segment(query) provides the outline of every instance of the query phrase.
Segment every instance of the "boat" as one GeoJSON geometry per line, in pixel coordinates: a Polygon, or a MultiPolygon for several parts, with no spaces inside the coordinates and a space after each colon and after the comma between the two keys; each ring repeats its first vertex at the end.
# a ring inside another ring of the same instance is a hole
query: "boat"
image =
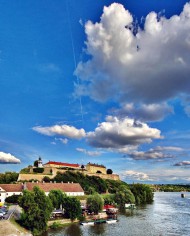
{"type": "Polygon", "coordinates": [[[115,219],[109,219],[105,221],[107,222],[106,223],[110,224],[115,223],[118,221],[115,219]]]}
{"type": "Polygon", "coordinates": [[[94,225],[94,221],[90,221],[88,222],[81,222],[80,224],[84,226],[93,225],[94,225]]]}
{"type": "Polygon", "coordinates": [[[94,224],[99,224],[106,223],[106,220],[104,219],[98,219],[94,221],[94,224]]]}
{"type": "Polygon", "coordinates": [[[125,205],[125,209],[136,209],[136,208],[135,204],[127,203],[125,205]]]}

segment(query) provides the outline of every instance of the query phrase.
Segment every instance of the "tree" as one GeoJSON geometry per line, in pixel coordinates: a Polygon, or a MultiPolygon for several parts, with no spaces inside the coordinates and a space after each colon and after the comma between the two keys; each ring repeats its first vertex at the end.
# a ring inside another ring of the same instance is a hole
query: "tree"
{"type": "Polygon", "coordinates": [[[113,173],[112,169],[107,169],[107,174],[112,174],[113,173]]]}
{"type": "Polygon", "coordinates": [[[133,184],[130,188],[135,197],[136,201],[136,204],[140,203],[138,204],[152,203],[154,195],[152,190],[151,187],[145,184],[133,184]]]}
{"type": "Polygon", "coordinates": [[[64,193],[60,190],[51,190],[48,196],[50,199],[54,208],[59,209],[62,204],[63,203],[65,198],[67,197],[65,193],[64,193]]]}
{"type": "Polygon", "coordinates": [[[13,195],[8,197],[5,199],[6,204],[7,203],[13,203],[14,204],[19,203],[19,201],[20,195],[13,195]]]}
{"type": "Polygon", "coordinates": [[[81,165],[81,168],[83,172],[85,167],[84,165],[81,165]]]}
{"type": "Polygon", "coordinates": [[[51,180],[48,176],[44,176],[43,179],[44,182],[49,183],[51,180]]]}
{"type": "Polygon", "coordinates": [[[90,195],[87,199],[87,204],[88,208],[90,211],[96,213],[94,214],[98,214],[98,212],[102,210],[104,203],[104,201],[102,197],[97,193],[93,195],[90,195]]]}
{"type": "Polygon", "coordinates": [[[80,204],[80,202],[77,198],[73,197],[66,197],[62,203],[63,207],[65,211],[65,215],[73,221],[75,219],[80,217],[82,212],[80,204]]]}
{"type": "Polygon", "coordinates": [[[118,189],[118,191],[115,195],[115,201],[122,209],[125,205],[125,203],[135,203],[135,198],[133,194],[130,189],[127,189],[129,188],[125,185],[120,185],[118,189]]]}
{"type": "Polygon", "coordinates": [[[4,174],[0,174],[0,184],[8,184],[16,182],[18,178],[19,174],[15,172],[5,172],[4,174]]]}
{"type": "Polygon", "coordinates": [[[38,160],[35,160],[34,162],[34,166],[37,167],[38,167],[38,160]]]}
{"type": "Polygon", "coordinates": [[[46,231],[47,227],[47,222],[53,209],[50,199],[46,196],[44,191],[40,190],[40,188],[36,186],[35,186],[33,190],[34,191],[23,190],[23,195],[20,199],[19,204],[23,209],[23,213],[21,215],[20,223],[25,227],[30,230],[32,231],[33,235],[39,235],[45,231],[46,231]]]}

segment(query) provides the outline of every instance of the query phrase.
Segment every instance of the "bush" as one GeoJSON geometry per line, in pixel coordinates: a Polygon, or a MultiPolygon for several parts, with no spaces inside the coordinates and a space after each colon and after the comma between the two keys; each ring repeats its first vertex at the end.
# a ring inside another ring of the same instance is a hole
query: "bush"
{"type": "Polygon", "coordinates": [[[107,169],[107,174],[112,174],[113,173],[112,169],[107,169]]]}
{"type": "Polygon", "coordinates": [[[44,168],[42,168],[36,167],[38,168],[35,168],[34,167],[33,172],[38,173],[43,173],[44,172],[44,168]]]}
{"type": "Polygon", "coordinates": [[[19,198],[22,196],[20,195],[14,195],[7,197],[5,200],[6,203],[11,203],[15,204],[19,203],[19,198]]]}

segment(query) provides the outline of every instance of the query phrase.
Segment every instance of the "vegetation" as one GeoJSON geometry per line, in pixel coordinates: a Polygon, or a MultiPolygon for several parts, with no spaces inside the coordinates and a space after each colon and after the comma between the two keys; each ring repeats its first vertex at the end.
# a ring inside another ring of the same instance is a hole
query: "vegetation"
{"type": "Polygon", "coordinates": [[[155,190],[159,189],[159,191],[170,192],[178,192],[185,191],[190,192],[190,185],[174,185],[168,184],[166,185],[158,185],[154,186],[154,188],[155,190]]]}
{"type": "Polygon", "coordinates": [[[43,181],[47,183],[50,183],[51,179],[47,176],[45,176],[44,178],[43,176],[43,181]]]}
{"type": "Polygon", "coordinates": [[[23,195],[20,199],[19,204],[23,209],[23,213],[21,215],[20,224],[31,231],[32,231],[33,235],[39,235],[45,231],[46,231],[47,227],[47,222],[53,209],[52,204],[49,198],[45,195],[44,191],[40,190],[39,188],[35,186],[33,190],[34,191],[23,190],[23,195]]]}
{"type": "Polygon", "coordinates": [[[38,160],[35,160],[34,163],[34,167],[38,167],[38,160]]]}
{"type": "Polygon", "coordinates": [[[113,174],[113,173],[112,169],[107,169],[107,174],[113,174]]]}
{"type": "Polygon", "coordinates": [[[129,188],[128,190],[128,186],[124,185],[120,185],[119,187],[119,191],[115,194],[115,202],[122,208],[124,208],[126,202],[127,203],[135,203],[135,198],[133,194],[129,188]]]}
{"type": "Polygon", "coordinates": [[[105,180],[101,179],[100,177],[84,175],[83,173],[78,172],[66,171],[65,173],[60,173],[59,171],[53,180],[53,181],[60,182],[62,181],[66,183],[69,182],[79,183],[87,194],[91,194],[92,192],[105,193],[107,189],[107,186],[105,180]]]}
{"type": "Polygon", "coordinates": [[[137,205],[142,204],[148,203],[152,203],[153,201],[154,195],[152,190],[149,185],[143,184],[134,184],[130,186],[130,189],[133,194],[135,198],[135,201],[137,205]]]}
{"type": "Polygon", "coordinates": [[[19,174],[15,172],[6,172],[3,174],[2,172],[0,175],[0,184],[6,184],[15,183],[17,181],[18,177],[19,174]]]}
{"type": "Polygon", "coordinates": [[[104,205],[115,205],[116,204],[115,199],[115,194],[105,194],[101,195],[104,201],[104,205]]]}
{"type": "Polygon", "coordinates": [[[94,214],[98,214],[98,212],[102,210],[104,203],[104,201],[102,197],[100,196],[102,195],[100,195],[96,193],[97,194],[90,195],[87,199],[87,204],[88,208],[90,211],[96,213],[94,214]]]}
{"type": "Polygon", "coordinates": [[[33,172],[36,173],[43,173],[44,172],[44,168],[37,167],[33,169],[33,172]]]}
{"type": "Polygon", "coordinates": [[[11,203],[15,204],[19,203],[19,201],[20,195],[13,195],[8,197],[5,199],[6,204],[7,203],[11,203]]]}
{"type": "Polygon", "coordinates": [[[64,225],[59,222],[53,222],[53,223],[50,227],[50,228],[55,230],[62,227],[64,225]]]}
{"type": "Polygon", "coordinates": [[[80,217],[82,212],[80,204],[80,202],[77,198],[73,197],[68,197],[64,198],[64,200],[62,204],[65,211],[65,216],[71,219],[71,221],[75,220],[75,219],[80,217]]]}
{"type": "Polygon", "coordinates": [[[25,168],[21,169],[20,173],[23,174],[29,174],[30,173],[30,169],[28,168],[25,168]]]}
{"type": "Polygon", "coordinates": [[[66,194],[64,193],[60,190],[51,190],[48,196],[50,199],[54,208],[59,209],[60,209],[65,199],[66,198],[67,198],[66,194]]]}

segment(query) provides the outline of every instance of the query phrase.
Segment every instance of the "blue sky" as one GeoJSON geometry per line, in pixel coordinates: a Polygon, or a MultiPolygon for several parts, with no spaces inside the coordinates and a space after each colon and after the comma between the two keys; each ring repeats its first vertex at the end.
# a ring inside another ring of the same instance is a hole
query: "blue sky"
{"type": "Polygon", "coordinates": [[[30,164],[40,156],[46,162],[50,160],[84,164],[88,162],[103,164],[120,175],[122,179],[128,182],[169,183],[190,183],[190,150],[189,146],[190,132],[190,81],[189,77],[190,67],[190,2],[182,0],[152,0],[104,1],[100,0],[92,1],[85,0],[75,1],[71,0],[51,1],[6,1],[0,0],[0,109],[0,172],[9,171],[18,171],[30,164]]]}

